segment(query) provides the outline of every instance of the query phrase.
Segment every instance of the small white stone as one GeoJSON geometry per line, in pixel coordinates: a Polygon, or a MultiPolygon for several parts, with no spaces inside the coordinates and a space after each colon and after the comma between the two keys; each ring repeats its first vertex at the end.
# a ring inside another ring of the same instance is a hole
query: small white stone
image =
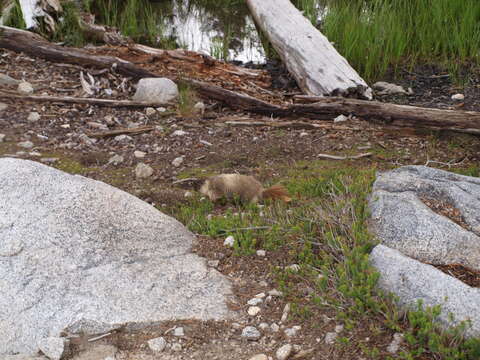
{"type": "Polygon", "coordinates": [[[465,99],[465,96],[463,94],[457,93],[459,94],[455,94],[451,96],[451,98],[452,100],[461,101],[465,99]]]}
{"type": "Polygon", "coordinates": [[[286,344],[279,348],[276,352],[276,358],[279,360],[284,360],[288,359],[291,354],[292,354],[293,348],[291,344],[286,344]]]}
{"type": "Polygon", "coordinates": [[[173,136],[183,136],[189,134],[185,131],[181,130],[176,130],[170,135],[173,136]]]}
{"type": "Polygon", "coordinates": [[[294,326],[291,328],[285,329],[284,332],[287,337],[291,337],[296,336],[296,335],[300,329],[301,331],[301,326],[294,326]]]}
{"type": "Polygon", "coordinates": [[[30,94],[34,92],[34,90],[32,86],[29,82],[23,81],[18,84],[17,91],[24,94],[30,94]]]}
{"type": "Polygon", "coordinates": [[[176,158],[172,161],[172,164],[173,166],[178,167],[183,163],[184,159],[184,158],[185,157],[181,156],[176,158]]]}
{"type": "Polygon", "coordinates": [[[139,163],[136,167],[135,170],[135,174],[137,178],[147,178],[151,176],[153,174],[154,170],[148,165],[143,163],[139,163]]]}
{"type": "Polygon", "coordinates": [[[121,135],[119,135],[114,138],[115,141],[120,142],[129,142],[133,140],[133,138],[127,135],[123,134],[121,135]]]}
{"type": "Polygon", "coordinates": [[[33,148],[34,144],[30,141],[23,141],[25,142],[21,142],[17,143],[18,146],[23,148],[28,149],[33,148]]]}
{"type": "Polygon", "coordinates": [[[274,332],[278,332],[280,329],[279,325],[275,323],[272,323],[270,326],[270,327],[273,333],[274,332]]]}
{"type": "Polygon", "coordinates": [[[400,346],[403,341],[404,335],[400,333],[395,333],[393,337],[393,338],[392,342],[388,345],[387,350],[389,352],[393,354],[397,353],[399,350],[400,346]]]}
{"type": "Polygon", "coordinates": [[[301,132],[299,136],[302,137],[303,137],[310,135],[306,132],[301,132]]]}
{"type": "Polygon", "coordinates": [[[0,101],[0,111],[3,111],[7,109],[8,108],[8,104],[4,103],[1,103],[0,101]]]}
{"type": "Polygon", "coordinates": [[[157,110],[155,111],[161,112],[165,112],[168,110],[164,107],[159,107],[155,109],[157,110]]]}
{"type": "Polygon", "coordinates": [[[264,250],[257,250],[256,252],[257,256],[261,257],[265,257],[266,255],[266,251],[264,250]]]}
{"type": "Polygon", "coordinates": [[[155,114],[156,112],[156,110],[154,108],[150,107],[149,107],[145,109],[145,113],[147,116],[151,116],[155,114]]]}
{"type": "Polygon", "coordinates": [[[151,350],[157,352],[162,352],[165,348],[167,344],[166,340],[162,337],[157,337],[159,338],[155,338],[148,341],[148,345],[151,350]]]}
{"type": "Polygon", "coordinates": [[[38,347],[49,359],[54,360],[60,360],[64,352],[65,348],[65,339],[57,337],[50,337],[42,339],[38,344],[38,347]]]}
{"type": "Polygon", "coordinates": [[[65,129],[69,129],[70,128],[70,124],[63,124],[59,126],[63,128],[65,129]]]}
{"type": "Polygon", "coordinates": [[[335,343],[335,341],[338,335],[336,332],[328,332],[325,337],[325,343],[330,345],[335,343]]]}
{"type": "Polygon", "coordinates": [[[235,240],[233,236],[229,236],[225,239],[224,244],[224,246],[233,247],[235,242],[235,240]]]}
{"type": "Polygon", "coordinates": [[[290,303],[287,303],[284,308],[283,313],[281,319],[281,323],[285,322],[288,318],[289,313],[290,311],[290,307],[291,307],[290,303]]]}
{"type": "Polygon", "coordinates": [[[293,264],[285,267],[286,270],[290,270],[294,272],[298,272],[300,270],[300,266],[297,264],[293,264]]]}
{"type": "Polygon", "coordinates": [[[248,311],[247,311],[250,316],[254,316],[258,315],[258,312],[259,314],[261,310],[260,307],[256,306],[253,306],[249,307],[248,311]]]}
{"type": "Polygon", "coordinates": [[[246,326],[242,331],[242,335],[240,335],[248,340],[258,340],[261,336],[261,334],[255,327],[251,326],[246,326]]]}
{"type": "Polygon", "coordinates": [[[193,196],[193,192],[191,191],[187,191],[184,193],[184,197],[187,198],[189,198],[193,196]]]}
{"type": "Polygon", "coordinates": [[[200,140],[200,143],[203,143],[201,144],[211,147],[209,146],[213,146],[213,144],[204,140],[200,140]]]}
{"type": "Polygon", "coordinates": [[[344,325],[336,325],[334,331],[338,334],[342,332],[344,328],[344,325]]]}
{"type": "Polygon", "coordinates": [[[262,299],[266,297],[266,294],[262,292],[263,293],[260,293],[256,295],[255,294],[255,298],[262,299]]]}
{"type": "Polygon", "coordinates": [[[171,347],[172,351],[178,352],[182,350],[182,345],[179,343],[173,343],[171,347]]]}
{"type": "Polygon", "coordinates": [[[338,116],[334,119],[334,123],[344,122],[348,120],[349,118],[343,114],[338,116]]]}
{"type": "Polygon", "coordinates": [[[271,289],[273,290],[268,291],[268,295],[275,297],[282,297],[283,295],[284,294],[280,291],[276,289],[271,289]]]}
{"type": "Polygon", "coordinates": [[[205,111],[205,104],[203,102],[199,102],[195,104],[193,110],[194,108],[194,112],[198,114],[202,114],[203,115],[205,111]]]}
{"type": "Polygon", "coordinates": [[[251,299],[246,303],[251,306],[255,306],[263,302],[264,301],[260,298],[253,298],[251,299]]]}
{"type": "Polygon", "coordinates": [[[140,151],[136,150],[138,151],[134,151],[134,156],[137,158],[145,158],[146,154],[145,152],[140,151]]]}
{"type": "Polygon", "coordinates": [[[111,164],[116,165],[114,166],[121,164],[124,160],[124,159],[120,154],[119,156],[118,154],[113,156],[109,159],[108,163],[111,164]]]}
{"type": "Polygon", "coordinates": [[[1,134],[0,132],[0,143],[4,142],[6,137],[6,135],[5,134],[1,134]]]}
{"type": "Polygon", "coordinates": [[[259,354],[257,355],[256,355],[250,358],[249,360],[269,360],[268,356],[264,354],[259,354]]]}
{"type": "Polygon", "coordinates": [[[266,330],[270,329],[270,327],[268,323],[263,322],[259,324],[259,327],[260,329],[265,331],[266,330]]]}
{"type": "Polygon", "coordinates": [[[173,335],[176,336],[182,336],[186,335],[184,333],[184,328],[182,327],[176,327],[174,330],[173,335]]]}
{"type": "Polygon", "coordinates": [[[41,156],[41,153],[36,151],[31,151],[33,152],[29,152],[29,154],[30,156],[39,157],[41,156]]]}

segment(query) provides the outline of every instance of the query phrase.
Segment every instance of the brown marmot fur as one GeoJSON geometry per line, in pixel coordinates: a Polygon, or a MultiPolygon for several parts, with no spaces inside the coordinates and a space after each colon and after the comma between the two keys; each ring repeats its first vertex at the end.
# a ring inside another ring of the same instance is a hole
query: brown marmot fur
{"type": "Polygon", "coordinates": [[[249,202],[256,203],[261,200],[269,198],[274,200],[279,199],[288,202],[291,200],[286,189],[281,185],[275,185],[267,189],[264,189],[261,183],[251,176],[236,174],[221,174],[207,178],[200,188],[200,192],[205,195],[208,196],[211,201],[215,201],[223,197],[231,198],[238,196],[242,202],[249,202]]]}

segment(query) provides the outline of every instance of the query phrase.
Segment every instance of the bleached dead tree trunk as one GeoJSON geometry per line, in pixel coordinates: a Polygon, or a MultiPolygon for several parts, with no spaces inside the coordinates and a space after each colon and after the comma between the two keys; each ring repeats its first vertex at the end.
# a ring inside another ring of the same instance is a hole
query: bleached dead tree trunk
{"type": "Polygon", "coordinates": [[[245,0],[257,24],[265,34],[302,90],[308,95],[327,96],[342,96],[357,95],[362,98],[372,99],[372,92],[366,83],[338,52],[324,35],[313,26],[289,0],[245,0]]]}

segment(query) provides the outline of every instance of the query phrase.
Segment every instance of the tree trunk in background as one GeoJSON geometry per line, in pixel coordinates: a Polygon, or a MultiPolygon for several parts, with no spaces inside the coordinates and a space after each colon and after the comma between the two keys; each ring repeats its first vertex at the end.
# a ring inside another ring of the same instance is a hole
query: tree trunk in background
{"type": "Polygon", "coordinates": [[[372,92],[366,83],[330,43],[328,39],[315,28],[289,0],[245,0],[257,24],[263,31],[304,93],[308,95],[327,96],[356,96],[367,99],[372,99],[372,92]]]}

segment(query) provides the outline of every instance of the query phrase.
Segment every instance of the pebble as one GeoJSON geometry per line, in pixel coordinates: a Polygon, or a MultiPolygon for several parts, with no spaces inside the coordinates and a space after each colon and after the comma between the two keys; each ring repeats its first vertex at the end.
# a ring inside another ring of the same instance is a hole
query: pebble
{"type": "Polygon", "coordinates": [[[247,311],[250,316],[255,316],[259,314],[261,310],[260,307],[256,306],[252,306],[248,308],[248,311],[247,311]]]}
{"type": "Polygon", "coordinates": [[[387,350],[389,353],[393,354],[397,353],[399,349],[401,344],[403,341],[404,335],[400,333],[395,333],[393,337],[393,341],[388,345],[387,350]]]}
{"type": "Polygon", "coordinates": [[[300,266],[297,264],[293,264],[285,267],[286,270],[290,270],[294,272],[298,272],[300,270],[300,266]]]}
{"type": "Polygon", "coordinates": [[[259,324],[259,328],[262,330],[266,331],[266,330],[270,329],[270,325],[267,323],[263,322],[259,324]]]}
{"type": "Polygon", "coordinates": [[[281,319],[281,323],[285,322],[287,319],[290,311],[290,307],[291,307],[290,303],[287,303],[284,308],[283,313],[281,319]]]}
{"type": "Polygon", "coordinates": [[[145,109],[145,112],[147,116],[151,116],[155,114],[156,112],[156,110],[154,108],[150,107],[149,107],[145,109]]]}
{"type": "Polygon", "coordinates": [[[303,137],[310,135],[306,132],[301,132],[299,136],[302,137],[303,137]]]}
{"type": "Polygon", "coordinates": [[[179,343],[173,343],[171,347],[172,351],[178,352],[182,350],[182,345],[179,343]]]}
{"type": "Polygon", "coordinates": [[[264,301],[260,298],[253,298],[251,299],[246,303],[251,306],[255,306],[263,302],[264,301]]]}
{"type": "Polygon", "coordinates": [[[35,122],[39,120],[40,120],[41,117],[39,113],[37,112],[30,112],[27,118],[27,120],[31,122],[35,122]]]}
{"type": "Polygon", "coordinates": [[[286,336],[291,337],[296,336],[297,333],[300,329],[301,331],[301,326],[294,326],[291,328],[285,329],[284,332],[286,336]]]}
{"type": "Polygon", "coordinates": [[[57,337],[48,337],[41,340],[38,344],[39,349],[51,360],[60,360],[64,352],[65,348],[65,339],[57,337]]]}
{"type": "Polygon", "coordinates": [[[185,157],[181,156],[176,158],[172,161],[172,164],[173,166],[178,167],[183,163],[184,159],[184,158],[185,157]]]}
{"type": "Polygon", "coordinates": [[[200,144],[201,143],[204,145],[209,146],[213,146],[213,144],[204,140],[200,140],[200,144]]]}
{"type": "Polygon", "coordinates": [[[145,158],[146,154],[145,152],[140,151],[136,150],[138,151],[134,151],[134,156],[137,158],[145,158]]]}
{"type": "Polygon", "coordinates": [[[29,152],[29,154],[30,156],[39,157],[41,156],[41,153],[36,151],[31,151],[33,152],[29,152]]]}
{"type": "Polygon", "coordinates": [[[266,251],[264,250],[257,250],[256,252],[257,256],[261,257],[265,257],[266,255],[266,251]]]}
{"type": "Polygon", "coordinates": [[[246,338],[248,340],[258,340],[261,336],[261,334],[255,327],[251,326],[246,326],[242,331],[242,337],[246,338]]]}
{"type": "Polygon", "coordinates": [[[121,164],[124,160],[123,156],[117,154],[117,155],[112,156],[109,160],[108,163],[111,164],[116,165],[114,166],[121,164]]]}
{"type": "Polygon", "coordinates": [[[0,143],[4,142],[6,137],[6,135],[5,134],[1,134],[0,132],[0,143]]]}
{"type": "Polygon", "coordinates": [[[28,82],[24,81],[23,81],[18,84],[17,91],[24,94],[30,94],[34,92],[33,86],[28,82]]]}
{"type": "Polygon", "coordinates": [[[342,332],[344,328],[344,325],[336,325],[334,331],[338,334],[342,332]]]}
{"type": "Polygon", "coordinates": [[[58,161],[60,159],[56,158],[41,158],[40,161],[47,164],[52,164],[58,161]]]}
{"type": "Polygon", "coordinates": [[[24,148],[28,149],[33,148],[34,144],[30,141],[23,141],[25,142],[21,142],[17,143],[18,146],[24,148]]]}
{"type": "Polygon", "coordinates": [[[166,340],[162,337],[157,337],[159,338],[155,338],[148,341],[148,345],[151,350],[157,352],[162,352],[165,348],[167,344],[166,340]]]}
{"type": "Polygon", "coordinates": [[[334,123],[344,122],[348,120],[349,118],[346,116],[342,114],[343,115],[340,115],[335,118],[334,119],[334,123]]]}
{"type": "Polygon", "coordinates": [[[88,135],[82,133],[78,136],[79,140],[80,140],[85,144],[91,146],[96,143],[96,139],[91,138],[87,136],[88,135]]]}
{"type": "Polygon", "coordinates": [[[184,328],[182,327],[176,327],[174,330],[173,335],[176,336],[182,336],[186,335],[184,333],[184,328]]]}
{"type": "Polygon", "coordinates": [[[159,107],[155,109],[157,110],[155,111],[161,112],[165,112],[168,110],[164,107],[159,107]]]}
{"type": "Polygon", "coordinates": [[[325,343],[330,345],[335,343],[335,341],[338,335],[336,332],[328,332],[325,337],[325,343]]]}
{"type": "Polygon", "coordinates": [[[202,102],[197,102],[194,106],[194,112],[198,114],[203,114],[205,111],[205,104],[202,102]]]}
{"type": "Polygon", "coordinates": [[[133,138],[127,135],[123,134],[121,135],[119,135],[114,138],[115,141],[120,142],[129,142],[133,140],[133,138]]]}
{"type": "Polygon", "coordinates": [[[292,345],[290,344],[286,344],[279,348],[276,352],[276,358],[279,360],[285,360],[289,358],[292,353],[293,349],[292,345]]]}
{"type": "Polygon", "coordinates": [[[0,111],[3,111],[7,109],[8,108],[8,104],[4,103],[1,103],[0,101],[0,111]]]}
{"type": "Polygon", "coordinates": [[[257,355],[256,355],[250,358],[249,360],[268,360],[268,356],[264,354],[259,354],[257,355]]]}
{"type": "Polygon", "coordinates": [[[270,326],[270,327],[273,333],[274,332],[278,332],[280,329],[279,325],[275,324],[277,323],[272,323],[270,326]]]}
{"type": "Polygon", "coordinates": [[[233,247],[235,242],[235,240],[233,236],[229,236],[225,239],[224,244],[224,246],[233,247]]]}
{"type": "Polygon", "coordinates": [[[170,135],[175,136],[183,136],[189,134],[185,131],[181,130],[176,130],[170,135]]]}
{"type": "Polygon", "coordinates": [[[262,299],[266,297],[266,294],[262,292],[263,293],[260,293],[256,295],[255,294],[255,298],[262,299]]]}
{"type": "Polygon", "coordinates": [[[135,170],[135,174],[137,178],[147,178],[151,176],[153,174],[154,170],[148,165],[143,163],[139,163],[136,167],[135,170]]]}
{"type": "Polygon", "coordinates": [[[187,191],[184,193],[184,197],[187,198],[189,198],[193,196],[193,192],[191,191],[187,191]]]}
{"type": "Polygon", "coordinates": [[[451,96],[451,99],[454,100],[461,101],[465,99],[465,96],[463,94],[457,93],[459,94],[455,94],[451,96]]]}
{"type": "Polygon", "coordinates": [[[268,291],[268,295],[275,297],[282,297],[283,295],[284,294],[280,291],[276,289],[271,289],[273,290],[268,291]]]}

